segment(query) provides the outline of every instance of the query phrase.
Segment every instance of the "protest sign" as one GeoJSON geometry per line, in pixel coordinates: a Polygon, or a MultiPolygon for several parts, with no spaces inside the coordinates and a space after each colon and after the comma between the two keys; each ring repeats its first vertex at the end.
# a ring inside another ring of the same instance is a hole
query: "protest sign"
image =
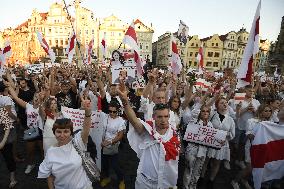
{"type": "Polygon", "coordinates": [[[244,101],[245,99],[246,93],[236,93],[234,97],[234,101],[235,105],[239,104],[239,103],[244,101]]]}
{"type": "Polygon", "coordinates": [[[222,147],[222,142],[225,141],[225,140],[227,133],[226,131],[221,130],[210,127],[200,125],[196,124],[191,124],[189,125],[188,125],[184,136],[184,140],[191,142],[196,143],[207,146],[213,147],[219,149],[222,147]]]}
{"type": "MultiPolygon", "coordinates": [[[[101,112],[95,111],[93,111],[92,114],[91,118],[92,120],[90,132],[90,135],[93,141],[96,145],[97,154],[96,163],[100,170],[101,168],[101,145],[103,133],[104,131],[101,116],[101,112]]],[[[82,129],[85,115],[84,110],[68,108],[66,107],[62,107],[61,109],[63,116],[63,117],[71,119],[71,120],[73,123],[73,131],[75,131],[79,129],[82,129]]]]}

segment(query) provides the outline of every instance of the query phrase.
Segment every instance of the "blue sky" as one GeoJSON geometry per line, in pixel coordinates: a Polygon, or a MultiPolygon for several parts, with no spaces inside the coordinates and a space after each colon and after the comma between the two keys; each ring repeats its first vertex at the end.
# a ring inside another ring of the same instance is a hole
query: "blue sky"
{"type": "MultiPolygon", "coordinates": [[[[179,20],[183,20],[189,27],[189,35],[199,35],[200,38],[207,37],[213,34],[224,34],[230,31],[237,31],[243,26],[250,32],[251,23],[253,19],[257,5],[259,0],[82,0],[82,5],[93,11],[96,17],[105,17],[114,14],[128,24],[133,19],[138,18],[147,25],[152,23],[155,31],[154,36],[154,41],[159,36],[168,31],[174,32],[178,30],[179,20]]],[[[50,5],[54,2],[62,2],[62,0],[10,0],[0,4],[0,30],[9,27],[15,27],[28,19],[32,12],[33,8],[37,8],[40,12],[47,12],[50,5]]],[[[284,14],[284,0],[262,0],[261,16],[260,23],[260,34],[263,39],[276,40],[280,30],[281,19],[284,14]]],[[[73,0],[66,0],[67,3],[71,3],[73,0]]]]}

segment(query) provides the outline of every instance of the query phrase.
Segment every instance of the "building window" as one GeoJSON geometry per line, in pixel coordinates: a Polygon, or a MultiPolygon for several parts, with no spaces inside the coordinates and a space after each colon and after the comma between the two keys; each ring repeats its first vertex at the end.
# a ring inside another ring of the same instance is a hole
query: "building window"
{"type": "Polygon", "coordinates": [[[58,39],[56,39],[55,42],[56,45],[58,45],[58,39]]]}
{"type": "Polygon", "coordinates": [[[49,46],[52,46],[52,42],[53,41],[49,40],[49,46]]]}
{"type": "Polygon", "coordinates": [[[50,29],[49,27],[49,33],[53,32],[52,31],[51,27],[50,29]]]}
{"type": "Polygon", "coordinates": [[[120,36],[123,34],[119,33],[119,37],[120,36]]]}
{"type": "Polygon", "coordinates": [[[149,48],[147,44],[145,47],[146,50],[149,50],[147,49],[149,48]]]}
{"type": "Polygon", "coordinates": [[[86,35],[88,35],[88,30],[85,30],[86,35]]]}
{"type": "Polygon", "coordinates": [[[196,52],[195,55],[196,58],[198,56],[198,52],[196,52]]]}
{"type": "Polygon", "coordinates": [[[194,66],[197,66],[197,62],[194,62],[194,66]]]}
{"type": "Polygon", "coordinates": [[[214,57],[219,57],[220,56],[219,52],[215,52],[214,57]]]}
{"type": "Polygon", "coordinates": [[[194,43],[191,43],[191,46],[194,46],[194,43]]]}
{"type": "Polygon", "coordinates": [[[212,66],[212,62],[207,62],[206,65],[207,67],[211,67],[212,66]]]}
{"type": "Polygon", "coordinates": [[[191,66],[192,62],[193,61],[189,61],[189,66],[191,66]]]}
{"type": "Polygon", "coordinates": [[[231,62],[231,66],[232,68],[234,64],[232,63],[234,62],[231,62]]]}
{"type": "Polygon", "coordinates": [[[214,62],[213,65],[213,67],[218,67],[218,62],[214,62]]]}
{"type": "Polygon", "coordinates": [[[193,51],[192,53],[191,51],[189,56],[191,57],[193,55],[193,51]]]}
{"type": "Polygon", "coordinates": [[[92,29],[92,34],[94,34],[94,29],[92,29]]]}
{"type": "Polygon", "coordinates": [[[143,46],[140,42],[140,49],[144,48],[143,47],[143,46]]]}
{"type": "Polygon", "coordinates": [[[216,47],[218,47],[218,43],[216,43],[216,47]]]}
{"type": "Polygon", "coordinates": [[[213,56],[213,52],[208,52],[208,57],[212,57],[213,56]]]}
{"type": "Polygon", "coordinates": [[[60,45],[63,46],[63,40],[60,40],[60,45]]]}
{"type": "Polygon", "coordinates": [[[196,47],[198,47],[198,44],[196,44],[196,47]]]}
{"type": "Polygon", "coordinates": [[[65,40],[65,45],[68,45],[68,40],[65,40]]]}
{"type": "Polygon", "coordinates": [[[225,61],[223,61],[223,66],[225,66],[225,61]]]}
{"type": "Polygon", "coordinates": [[[214,43],[212,43],[212,46],[214,46],[214,43]]]}

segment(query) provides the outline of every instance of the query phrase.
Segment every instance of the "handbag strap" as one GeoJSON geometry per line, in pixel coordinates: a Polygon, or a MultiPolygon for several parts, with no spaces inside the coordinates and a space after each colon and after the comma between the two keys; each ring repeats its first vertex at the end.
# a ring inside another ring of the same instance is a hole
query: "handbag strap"
{"type": "Polygon", "coordinates": [[[74,137],[72,140],[72,143],[75,149],[79,155],[82,159],[84,158],[82,153],[79,149],[77,145],[75,144],[74,137]]]}

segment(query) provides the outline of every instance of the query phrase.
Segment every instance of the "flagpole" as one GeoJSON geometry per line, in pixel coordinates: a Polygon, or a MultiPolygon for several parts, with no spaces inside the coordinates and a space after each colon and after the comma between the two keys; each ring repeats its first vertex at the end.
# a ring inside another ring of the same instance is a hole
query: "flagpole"
{"type": "Polygon", "coordinates": [[[67,5],[65,1],[66,0],[63,0],[65,7],[64,8],[66,11],[68,15],[69,19],[68,20],[70,21],[72,29],[75,34],[76,43],[78,47],[79,51],[80,54],[83,62],[84,62],[83,54],[82,54],[79,42],[77,38],[77,33],[75,31],[73,24],[71,20],[71,17],[69,13],[67,5]]]}

